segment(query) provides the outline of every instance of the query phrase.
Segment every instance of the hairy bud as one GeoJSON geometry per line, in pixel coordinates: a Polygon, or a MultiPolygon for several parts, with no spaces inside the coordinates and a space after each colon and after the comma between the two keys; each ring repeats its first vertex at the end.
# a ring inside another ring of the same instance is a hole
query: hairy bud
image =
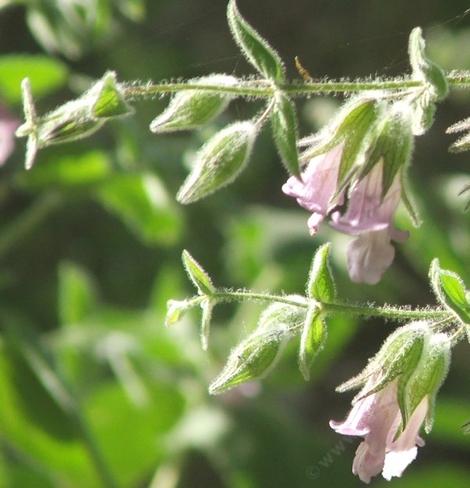
{"type": "MultiPolygon", "coordinates": [[[[163,133],[193,129],[209,122],[219,115],[226,108],[233,96],[228,94],[203,90],[189,90],[175,94],[166,110],[152,121],[150,125],[150,130],[155,133],[163,133]]],[[[232,76],[221,74],[215,74],[194,80],[190,80],[195,84],[206,85],[232,86],[237,83],[237,79],[232,76]]]]}
{"type": "Polygon", "coordinates": [[[244,168],[251,154],[257,132],[257,125],[250,121],[244,121],[234,123],[223,129],[212,137],[201,149],[196,158],[195,166],[177,194],[177,199],[180,203],[189,204],[201,199],[232,182],[244,168]]]}

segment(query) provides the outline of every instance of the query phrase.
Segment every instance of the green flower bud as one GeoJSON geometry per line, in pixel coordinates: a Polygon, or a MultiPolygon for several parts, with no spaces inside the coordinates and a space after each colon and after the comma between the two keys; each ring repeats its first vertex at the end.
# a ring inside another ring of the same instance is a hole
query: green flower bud
{"type": "Polygon", "coordinates": [[[209,393],[214,394],[219,394],[248,381],[254,380],[266,375],[274,365],[284,343],[292,336],[293,332],[305,319],[305,309],[285,304],[273,304],[266,309],[261,316],[258,327],[252,334],[233,349],[222,371],[209,387],[209,393]]]}
{"type": "MultiPolygon", "coordinates": [[[[152,121],[150,125],[150,130],[155,133],[164,133],[192,129],[203,125],[209,122],[223,112],[233,97],[233,95],[203,90],[189,90],[175,94],[166,110],[152,121]]],[[[207,85],[232,86],[237,83],[237,79],[232,76],[221,74],[216,74],[196,79],[198,80],[191,80],[194,84],[207,85]]]]}
{"type": "Polygon", "coordinates": [[[223,129],[212,137],[201,149],[196,158],[195,167],[187,178],[177,194],[177,199],[180,203],[189,204],[201,199],[232,182],[244,168],[250,157],[258,129],[255,123],[248,121],[234,123],[223,129]]]}
{"type": "Polygon", "coordinates": [[[42,117],[37,118],[29,82],[26,78],[22,83],[25,123],[17,129],[16,136],[21,137],[28,136],[26,164],[27,170],[32,167],[37,150],[51,145],[69,142],[84,138],[92,134],[102,127],[107,120],[131,113],[132,109],[126,103],[116,81],[116,76],[114,72],[107,72],[103,77],[78,99],[68,102],[42,117]]]}

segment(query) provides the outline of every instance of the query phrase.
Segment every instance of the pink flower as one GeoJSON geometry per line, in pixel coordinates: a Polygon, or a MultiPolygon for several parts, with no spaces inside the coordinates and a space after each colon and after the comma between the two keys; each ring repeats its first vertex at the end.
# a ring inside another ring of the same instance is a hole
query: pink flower
{"type": "Polygon", "coordinates": [[[348,246],[348,270],[352,281],[374,284],[380,281],[383,274],[393,262],[395,251],[391,243],[391,239],[401,242],[407,239],[408,233],[397,230],[393,223],[394,214],[401,198],[400,174],[396,175],[385,196],[383,196],[383,161],[378,162],[367,175],[354,183],[347,196],[341,194],[333,204],[332,199],[337,193],[337,182],[343,147],[341,144],[325,154],[313,158],[302,175],[300,180],[292,176],[283,187],[284,193],[297,199],[298,204],[312,212],[308,222],[311,235],[315,235],[321,222],[329,216],[331,226],[343,233],[359,236],[348,246]],[[345,212],[336,209],[343,204],[347,197],[347,207],[345,212]]]}
{"type": "MultiPolygon", "coordinates": [[[[402,424],[402,419],[397,398],[397,379],[386,385],[382,390],[359,399],[354,404],[348,416],[344,422],[330,421],[330,426],[337,432],[345,435],[365,437],[357,449],[353,464],[352,470],[364,483],[369,483],[371,478],[382,472],[383,476],[388,480],[395,476],[400,476],[408,465],[417,457],[417,446],[424,446],[424,441],[419,437],[418,433],[427,413],[428,407],[428,400],[426,395],[415,409],[402,432],[397,435],[402,424]]],[[[377,378],[374,377],[368,381],[363,391],[367,391],[377,378]]]]}
{"type": "Polygon", "coordinates": [[[282,187],[283,192],[289,196],[296,198],[298,204],[313,213],[308,222],[311,235],[315,235],[318,230],[320,224],[328,214],[334,207],[331,202],[332,197],[335,195],[337,187],[338,173],[342,155],[343,145],[338,145],[325,154],[322,154],[311,159],[310,163],[302,174],[300,180],[294,176],[290,177],[286,183],[282,187]]]}
{"type": "Polygon", "coordinates": [[[4,164],[9,157],[13,151],[15,144],[15,131],[19,124],[18,120],[15,119],[4,107],[0,105],[0,167],[4,164]]]}
{"type": "Polygon", "coordinates": [[[362,179],[358,183],[351,191],[347,210],[343,215],[338,212],[333,213],[331,225],[335,228],[345,233],[360,236],[350,243],[348,250],[348,270],[352,281],[374,284],[379,282],[383,274],[393,262],[395,251],[391,243],[392,239],[402,243],[408,238],[408,233],[396,229],[392,220],[401,197],[401,189],[400,178],[397,174],[386,194],[382,199],[383,177],[383,162],[381,161],[362,179]]]}

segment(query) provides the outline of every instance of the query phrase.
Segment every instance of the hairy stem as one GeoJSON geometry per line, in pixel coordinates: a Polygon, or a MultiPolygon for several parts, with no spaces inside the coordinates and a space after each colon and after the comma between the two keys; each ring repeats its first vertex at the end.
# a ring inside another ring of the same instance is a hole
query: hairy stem
{"type": "MultiPolygon", "coordinates": [[[[449,318],[450,314],[443,310],[437,308],[433,309],[428,308],[424,309],[410,309],[394,307],[379,307],[371,305],[360,305],[340,303],[321,303],[321,306],[325,312],[345,313],[360,316],[379,317],[400,320],[417,320],[421,319],[440,320],[449,318]]],[[[212,296],[219,301],[231,302],[236,301],[255,301],[284,303],[290,305],[305,308],[317,301],[301,296],[289,296],[277,295],[266,293],[255,293],[250,291],[242,290],[233,291],[228,289],[219,289],[212,296]]]]}
{"type": "MultiPolygon", "coordinates": [[[[424,87],[423,81],[406,78],[398,79],[372,81],[366,80],[348,81],[293,82],[280,84],[276,86],[267,80],[256,80],[242,81],[234,86],[211,84],[201,84],[193,82],[161,83],[157,84],[149,83],[140,85],[136,84],[125,85],[121,87],[125,97],[131,101],[144,100],[155,96],[189,90],[210,91],[235,95],[262,98],[269,98],[273,96],[276,90],[280,89],[293,96],[308,96],[315,93],[350,93],[373,90],[400,91],[424,87]]],[[[450,86],[454,88],[470,88],[470,72],[449,72],[446,77],[450,86]]]]}

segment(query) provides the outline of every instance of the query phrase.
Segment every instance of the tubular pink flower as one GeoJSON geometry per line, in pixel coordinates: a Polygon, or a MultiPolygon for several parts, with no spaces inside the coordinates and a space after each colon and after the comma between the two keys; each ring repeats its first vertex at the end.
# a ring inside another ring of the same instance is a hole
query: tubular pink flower
{"type": "Polygon", "coordinates": [[[15,144],[15,131],[19,124],[18,120],[15,119],[4,107],[0,105],[0,167],[4,164],[9,157],[13,151],[15,144]]]}
{"type": "Polygon", "coordinates": [[[383,274],[393,262],[395,252],[394,248],[391,244],[391,238],[389,229],[386,229],[377,231],[364,233],[360,235],[349,244],[347,252],[347,262],[349,275],[352,281],[360,283],[375,284],[379,282],[383,274]]]}
{"type": "Polygon", "coordinates": [[[406,468],[417,456],[417,446],[421,447],[424,446],[424,442],[418,434],[421,426],[425,419],[428,409],[428,399],[426,395],[422,400],[413,413],[404,430],[395,441],[389,443],[385,459],[383,471],[383,477],[389,481],[393,477],[400,477],[406,468]]]}
{"type": "Polygon", "coordinates": [[[347,211],[343,214],[333,212],[331,225],[342,232],[360,236],[351,242],[348,248],[348,270],[352,281],[374,284],[379,282],[383,274],[393,262],[395,251],[391,243],[391,239],[401,242],[407,239],[408,233],[397,230],[392,221],[395,212],[401,197],[401,186],[398,174],[386,194],[382,199],[383,177],[383,161],[381,161],[362,179],[355,186],[351,191],[347,211]]]}
{"type": "Polygon", "coordinates": [[[332,220],[331,225],[342,232],[349,234],[355,235],[371,231],[378,231],[391,227],[394,213],[400,201],[401,195],[401,188],[399,176],[397,175],[394,180],[386,195],[382,199],[383,165],[383,161],[379,161],[365,177],[358,181],[350,192],[347,211],[342,215],[338,210],[331,215],[332,220]]]}
{"type": "Polygon", "coordinates": [[[314,235],[318,230],[320,224],[332,209],[331,199],[335,195],[337,188],[338,173],[342,155],[343,145],[338,145],[325,154],[320,155],[312,158],[300,179],[294,176],[289,178],[282,188],[283,192],[289,196],[296,198],[299,205],[313,213],[308,222],[311,235],[314,235]]]}
{"type": "MultiPolygon", "coordinates": [[[[417,457],[417,446],[424,446],[424,441],[419,437],[418,433],[428,410],[428,402],[426,396],[413,413],[403,432],[396,438],[402,420],[397,398],[397,379],[386,385],[382,390],[362,398],[355,402],[348,416],[344,422],[330,421],[330,426],[337,432],[344,435],[360,436],[365,438],[358,446],[353,463],[352,470],[363,482],[369,483],[372,478],[382,472],[384,477],[389,480],[394,476],[401,476],[405,468],[417,457]]],[[[363,391],[367,391],[376,379],[372,378],[365,386],[363,391]]]]}

